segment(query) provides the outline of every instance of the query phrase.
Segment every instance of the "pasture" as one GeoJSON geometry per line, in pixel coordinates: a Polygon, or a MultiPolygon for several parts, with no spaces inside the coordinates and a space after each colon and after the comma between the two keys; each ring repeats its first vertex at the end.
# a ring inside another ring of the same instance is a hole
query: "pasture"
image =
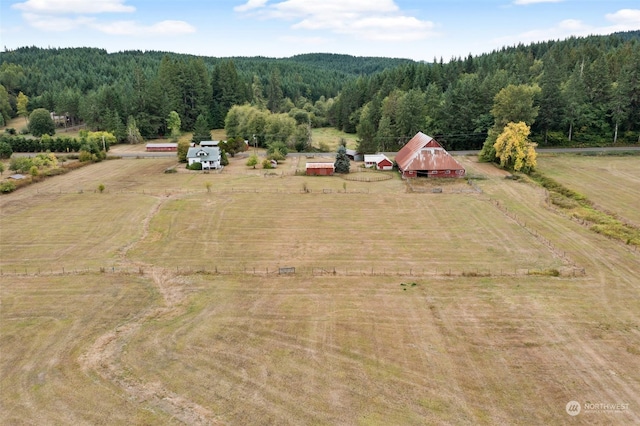
{"type": "MultiPolygon", "coordinates": [[[[591,231],[548,208],[541,187],[504,179],[504,173],[471,157],[458,158],[477,179],[478,192],[464,181],[424,183],[444,192],[411,192],[397,176],[380,182],[345,181],[339,177],[311,177],[294,175],[305,165],[303,157],[290,157],[275,170],[248,169],[240,156],[220,173],[162,173],[176,162],[172,159],[108,160],[28,187],[0,198],[0,303],[0,424],[495,424],[628,424],[640,421],[640,365],[640,253],[591,231]],[[564,410],[571,400],[596,404],[629,404],[618,411],[584,411],[575,419],[564,410]],[[277,275],[277,267],[296,266],[296,274],[277,275]],[[95,191],[102,182],[106,192],[95,191]]],[[[614,211],[627,194],[607,199],[592,198],[614,211]]],[[[575,156],[562,161],[563,168],[573,169],[575,156]]],[[[544,164],[550,174],[559,166],[544,164]]]]}
{"type": "Polygon", "coordinates": [[[539,168],[544,174],[586,196],[599,206],[640,227],[640,156],[585,156],[549,155],[539,158],[539,168]],[[573,167],[567,168],[562,166],[569,157],[573,167]]]}

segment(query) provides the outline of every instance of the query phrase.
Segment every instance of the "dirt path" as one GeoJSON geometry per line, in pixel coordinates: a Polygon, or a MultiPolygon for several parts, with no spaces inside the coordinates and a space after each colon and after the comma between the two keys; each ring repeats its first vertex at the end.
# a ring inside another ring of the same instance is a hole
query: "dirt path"
{"type": "Polygon", "coordinates": [[[83,371],[87,374],[94,370],[103,380],[114,384],[123,390],[130,399],[166,413],[172,418],[191,425],[209,425],[219,423],[214,414],[209,410],[168,389],[159,382],[149,383],[126,374],[126,366],[122,364],[121,359],[126,346],[138,334],[145,323],[154,320],[171,318],[184,312],[185,288],[188,283],[186,278],[177,276],[166,269],[128,260],[127,253],[148,236],[150,223],[153,218],[168,201],[182,196],[160,196],[142,223],[143,231],[139,239],[120,249],[121,262],[126,266],[136,266],[147,272],[161,297],[161,304],[144,309],[133,319],[100,336],[86,352],[79,359],[83,371]]]}

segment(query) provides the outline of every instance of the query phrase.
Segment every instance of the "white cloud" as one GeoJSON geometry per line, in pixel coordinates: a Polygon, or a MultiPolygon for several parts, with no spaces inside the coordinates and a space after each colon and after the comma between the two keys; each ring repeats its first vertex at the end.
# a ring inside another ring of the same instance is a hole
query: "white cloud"
{"type": "Polygon", "coordinates": [[[28,24],[32,27],[43,31],[60,32],[69,31],[90,23],[94,21],[94,18],[82,17],[78,17],[72,18],[56,16],[28,13],[24,13],[23,17],[28,24]]]}
{"type": "Polygon", "coordinates": [[[536,42],[544,40],[562,40],[572,36],[581,37],[585,37],[591,35],[604,35],[616,32],[638,30],[640,27],[640,9],[623,9],[613,13],[605,15],[606,20],[612,23],[612,25],[604,26],[597,26],[589,25],[582,21],[573,19],[568,19],[558,22],[554,26],[546,28],[532,30],[515,35],[509,36],[493,40],[504,45],[514,45],[518,43],[525,43],[536,42]]]}
{"type": "Polygon", "coordinates": [[[85,0],[27,0],[26,2],[13,4],[12,8],[28,13],[47,14],[45,15],[56,14],[74,14],[78,15],[95,14],[113,12],[135,12],[135,7],[122,4],[127,0],[93,0],[89,1],[85,0]]]}
{"type": "Polygon", "coordinates": [[[193,33],[197,30],[194,27],[183,21],[166,20],[150,25],[142,25],[134,21],[120,21],[105,23],[94,23],[90,26],[95,29],[104,33],[112,35],[155,36],[160,36],[175,35],[193,33]]]}
{"type": "MultiPolygon", "coordinates": [[[[402,13],[394,0],[283,0],[261,9],[259,16],[266,19],[280,19],[294,22],[291,27],[298,30],[324,30],[339,34],[348,35],[361,39],[380,41],[407,41],[424,39],[433,34],[434,24],[402,13]]],[[[267,2],[254,1],[263,5],[267,2]]]]}
{"type": "Polygon", "coordinates": [[[148,25],[144,25],[132,20],[110,22],[87,16],[105,13],[122,12],[135,12],[136,8],[124,4],[127,0],[27,0],[26,2],[15,4],[11,7],[22,11],[22,16],[26,23],[32,27],[43,31],[54,32],[62,32],[77,29],[82,27],[95,30],[112,35],[124,35],[139,36],[150,35],[157,36],[186,34],[195,32],[196,28],[185,21],[167,20],[148,25]]]}
{"type": "Polygon", "coordinates": [[[563,0],[515,0],[512,4],[519,5],[525,5],[543,3],[559,3],[565,1],[563,0]]]}
{"type": "Polygon", "coordinates": [[[619,31],[632,30],[636,30],[640,28],[640,9],[623,9],[614,13],[605,15],[605,18],[616,26],[623,28],[619,31]]]}
{"type": "Polygon", "coordinates": [[[251,10],[260,8],[265,6],[268,0],[248,0],[247,3],[239,6],[234,7],[234,11],[239,12],[245,12],[251,10]]]}

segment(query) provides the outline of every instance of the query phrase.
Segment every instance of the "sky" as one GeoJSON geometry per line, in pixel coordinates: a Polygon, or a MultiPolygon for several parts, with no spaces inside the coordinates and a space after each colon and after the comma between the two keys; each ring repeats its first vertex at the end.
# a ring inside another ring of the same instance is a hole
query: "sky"
{"type": "Polygon", "coordinates": [[[66,47],[99,47],[111,52],[130,50],[163,51],[217,57],[244,56],[286,57],[306,53],[327,53],[400,58],[428,61],[480,55],[507,46],[536,42],[640,29],[640,0],[192,0],[0,0],[0,47],[4,51],[26,46],[61,48],[66,47]]]}

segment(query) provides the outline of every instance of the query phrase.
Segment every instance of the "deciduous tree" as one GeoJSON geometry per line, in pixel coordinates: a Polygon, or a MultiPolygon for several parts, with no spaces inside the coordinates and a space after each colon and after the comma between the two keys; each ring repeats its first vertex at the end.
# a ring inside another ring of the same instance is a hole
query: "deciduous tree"
{"type": "Polygon", "coordinates": [[[16,102],[17,111],[18,115],[22,117],[27,121],[28,121],[29,111],[28,113],[28,108],[29,98],[22,92],[20,92],[17,97],[16,102]]]}
{"type": "Polygon", "coordinates": [[[179,114],[175,111],[171,111],[168,116],[166,120],[166,125],[169,130],[171,138],[176,142],[180,134],[181,124],[181,120],[179,114]]]}
{"type": "Polygon", "coordinates": [[[516,123],[508,123],[505,127],[502,133],[498,136],[494,146],[495,151],[502,167],[516,171],[530,172],[536,165],[536,158],[535,145],[529,141],[530,127],[523,122],[516,123]]]}
{"type": "Polygon", "coordinates": [[[43,108],[37,108],[30,114],[29,119],[29,123],[28,127],[30,132],[33,136],[39,137],[44,134],[55,135],[55,125],[50,115],[49,111],[43,108]]]}

